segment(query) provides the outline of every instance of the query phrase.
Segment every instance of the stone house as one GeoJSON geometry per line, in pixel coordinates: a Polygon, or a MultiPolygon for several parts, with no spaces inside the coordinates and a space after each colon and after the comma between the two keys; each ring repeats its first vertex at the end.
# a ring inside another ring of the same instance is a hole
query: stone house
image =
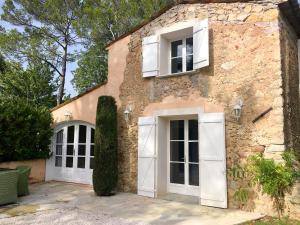
{"type": "MultiPolygon", "coordinates": [[[[96,87],[54,108],[52,112],[56,125],[53,140],[53,155],[46,163],[46,179],[67,181],[92,184],[94,134],[97,100],[100,95],[110,95],[115,97],[118,106],[119,162],[119,190],[150,197],[159,197],[172,193],[195,196],[202,205],[225,208],[236,208],[237,204],[233,196],[242,184],[231,177],[229,171],[242,163],[250,154],[263,153],[269,158],[280,159],[280,154],[287,148],[297,148],[297,139],[300,127],[299,121],[300,9],[296,0],[252,0],[247,1],[205,0],[186,0],[177,2],[161,10],[149,20],[144,22],[108,45],[108,80],[105,85],[96,87]]],[[[253,209],[258,210],[271,211],[272,203],[266,204],[265,196],[257,195],[252,197],[253,209]]],[[[290,211],[296,215],[299,211],[299,195],[295,194],[288,203],[290,211]]]]}

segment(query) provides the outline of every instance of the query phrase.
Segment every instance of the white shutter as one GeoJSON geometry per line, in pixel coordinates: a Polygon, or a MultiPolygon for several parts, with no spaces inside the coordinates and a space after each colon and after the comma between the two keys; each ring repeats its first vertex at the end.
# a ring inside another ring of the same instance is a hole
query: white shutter
{"type": "Polygon", "coordinates": [[[146,196],[151,197],[155,197],[156,191],[155,184],[156,184],[155,180],[156,166],[156,152],[155,148],[156,144],[155,142],[156,138],[156,128],[155,117],[140,117],[138,125],[139,126],[138,133],[138,195],[146,196]]]}
{"type": "Polygon", "coordinates": [[[209,65],[209,36],[208,23],[208,19],[205,19],[195,24],[193,28],[193,50],[194,70],[198,69],[209,65]]]}
{"type": "Polygon", "coordinates": [[[224,208],[227,208],[227,193],[226,170],[226,162],[225,139],[225,130],[224,113],[204,113],[199,115],[199,154],[200,193],[200,201],[202,205],[224,208]]]}
{"type": "Polygon", "coordinates": [[[143,57],[143,66],[142,71],[143,69],[143,77],[150,77],[159,75],[159,54],[158,56],[159,48],[159,37],[154,35],[153,36],[149,36],[144,38],[143,41],[143,47],[142,51],[143,57]]]}

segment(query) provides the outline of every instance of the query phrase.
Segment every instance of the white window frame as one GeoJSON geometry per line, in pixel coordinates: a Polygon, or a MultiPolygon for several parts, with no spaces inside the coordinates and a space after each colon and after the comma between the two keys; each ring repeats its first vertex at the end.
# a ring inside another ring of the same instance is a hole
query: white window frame
{"type": "Polygon", "coordinates": [[[191,70],[187,71],[187,66],[186,61],[187,61],[186,59],[188,55],[192,55],[193,57],[193,54],[187,54],[186,40],[189,38],[193,38],[192,34],[191,36],[187,36],[182,39],[174,40],[169,41],[169,73],[172,75],[178,74],[182,73],[191,72],[195,69],[194,68],[191,70]],[[172,43],[177,41],[182,41],[182,57],[181,55],[182,61],[182,70],[183,71],[179,72],[172,73],[172,59],[179,58],[180,58],[179,56],[175,57],[172,57],[172,43]]]}

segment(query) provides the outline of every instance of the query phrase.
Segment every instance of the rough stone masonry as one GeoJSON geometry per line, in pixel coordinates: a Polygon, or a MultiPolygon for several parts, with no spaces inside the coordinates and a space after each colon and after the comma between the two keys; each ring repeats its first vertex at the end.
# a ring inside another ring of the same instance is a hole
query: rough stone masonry
{"type": "MultiPolygon", "coordinates": [[[[281,152],[288,148],[296,147],[299,130],[299,74],[297,50],[297,37],[292,27],[289,26],[278,7],[279,0],[274,1],[254,1],[233,3],[181,4],[175,6],[138,30],[131,34],[124,80],[120,89],[120,97],[122,104],[119,115],[119,141],[120,177],[119,188],[124,191],[136,191],[137,183],[137,125],[138,117],[143,116],[146,108],[154,104],[162,104],[166,102],[187,101],[202,99],[209,105],[220,107],[224,110],[226,117],[226,136],[227,168],[229,169],[244,162],[249,155],[261,152],[270,158],[279,159],[281,152]],[[159,29],[166,27],[178,22],[191,19],[201,19],[209,17],[210,66],[192,75],[177,76],[162,78],[157,77],[148,79],[142,78],[142,38],[155,33],[159,29]],[[239,95],[244,101],[244,106],[240,123],[235,122],[232,115],[232,109],[236,99],[239,95]],[[133,105],[132,120],[128,127],[123,118],[123,112],[129,103],[133,105]],[[274,109],[254,124],[252,120],[270,107],[274,109]]],[[[271,201],[256,191],[252,196],[246,209],[252,209],[263,212],[273,213],[271,201]]],[[[300,217],[300,186],[288,200],[288,209],[293,217],[300,217]]],[[[230,209],[239,206],[232,196],[243,184],[228,176],[228,199],[230,209]]]]}

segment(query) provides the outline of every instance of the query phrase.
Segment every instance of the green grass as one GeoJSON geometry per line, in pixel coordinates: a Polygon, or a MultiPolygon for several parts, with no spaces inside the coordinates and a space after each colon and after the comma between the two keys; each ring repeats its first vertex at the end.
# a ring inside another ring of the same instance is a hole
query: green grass
{"type": "Polygon", "coordinates": [[[300,221],[292,220],[286,217],[280,220],[277,218],[269,217],[265,217],[261,219],[256,221],[248,222],[240,225],[300,225],[300,221]]]}

